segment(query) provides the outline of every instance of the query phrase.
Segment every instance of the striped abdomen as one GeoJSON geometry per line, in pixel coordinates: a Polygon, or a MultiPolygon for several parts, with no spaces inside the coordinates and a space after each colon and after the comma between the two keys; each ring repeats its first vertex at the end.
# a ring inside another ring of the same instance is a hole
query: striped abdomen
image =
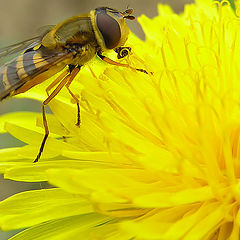
{"type": "Polygon", "coordinates": [[[12,96],[26,91],[32,87],[42,82],[56,73],[60,71],[65,67],[67,63],[62,60],[63,53],[56,53],[52,52],[46,53],[40,48],[36,50],[32,49],[32,48],[27,50],[11,61],[3,65],[0,69],[0,101],[9,96],[12,96]]]}

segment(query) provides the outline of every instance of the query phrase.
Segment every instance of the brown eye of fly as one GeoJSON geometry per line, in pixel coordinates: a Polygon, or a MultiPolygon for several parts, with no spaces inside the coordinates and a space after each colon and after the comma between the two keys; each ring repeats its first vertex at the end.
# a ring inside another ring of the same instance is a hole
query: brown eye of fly
{"type": "Polygon", "coordinates": [[[111,49],[115,48],[118,44],[121,38],[121,31],[118,23],[115,19],[108,15],[105,11],[102,11],[97,13],[96,20],[97,26],[103,37],[105,44],[106,48],[111,49]]]}

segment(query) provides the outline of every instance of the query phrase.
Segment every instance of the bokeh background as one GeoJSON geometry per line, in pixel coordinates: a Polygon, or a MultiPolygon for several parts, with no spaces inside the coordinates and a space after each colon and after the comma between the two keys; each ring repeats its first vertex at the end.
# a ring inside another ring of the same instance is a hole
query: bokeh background
{"type": "MultiPolygon", "coordinates": [[[[137,17],[143,14],[147,15],[149,17],[153,17],[157,15],[157,5],[159,2],[171,5],[175,12],[182,12],[185,4],[193,2],[190,0],[110,0],[43,0],[39,1],[35,0],[0,0],[0,47],[6,46],[32,37],[37,35],[37,30],[43,26],[48,25],[55,24],[69,17],[90,11],[90,10],[100,6],[107,6],[121,10],[124,10],[128,7],[134,9],[134,15],[137,17]]],[[[16,193],[26,190],[37,189],[47,187],[46,183],[32,183],[17,183],[12,181],[4,180],[2,176],[0,176],[0,201],[16,193]]],[[[31,100],[15,99],[13,98],[0,103],[0,115],[10,112],[17,111],[28,111],[41,112],[41,103],[31,100]]],[[[22,146],[24,144],[7,134],[0,134],[0,149],[10,147],[22,146]]],[[[144,40],[144,34],[140,26],[137,21],[129,21],[129,26],[132,31],[144,40]]],[[[5,233],[0,231],[0,240],[7,240],[14,232],[5,233]]]]}

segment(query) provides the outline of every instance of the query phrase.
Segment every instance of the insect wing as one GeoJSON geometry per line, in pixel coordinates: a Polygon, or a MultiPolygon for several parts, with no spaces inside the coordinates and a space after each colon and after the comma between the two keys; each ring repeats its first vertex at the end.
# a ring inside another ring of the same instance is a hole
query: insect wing
{"type": "Polygon", "coordinates": [[[39,44],[44,44],[44,38],[52,29],[59,45],[64,45],[68,43],[74,43],[76,36],[77,38],[77,42],[84,45],[93,35],[90,17],[88,14],[77,16],[67,20],[56,26],[50,26],[42,35],[14,45],[0,49],[0,65],[2,65],[0,68],[0,101],[7,96],[13,91],[24,85],[27,81],[31,81],[34,77],[48,70],[55,65],[73,56],[73,53],[67,51],[57,52],[55,50],[47,51],[35,50],[39,44]],[[11,57],[12,61],[6,60],[4,66],[1,61],[3,57],[11,57]],[[68,38],[72,35],[72,39],[68,38]]]}
{"type": "Polygon", "coordinates": [[[25,53],[21,54],[10,61],[4,64],[0,69],[0,100],[6,97],[13,91],[21,87],[27,82],[32,80],[36,76],[42,73],[48,71],[52,67],[65,60],[72,57],[72,53],[67,52],[54,52],[46,54],[41,54],[36,51],[30,49],[29,51],[25,51],[25,53]]]}
{"type": "Polygon", "coordinates": [[[16,54],[29,48],[35,47],[36,46],[41,43],[41,37],[38,36],[31,39],[26,40],[22,42],[5,47],[1,48],[0,49],[0,58],[2,58],[8,56],[12,54],[16,54]]]}
{"type": "Polygon", "coordinates": [[[74,40],[76,36],[79,44],[85,44],[85,42],[89,40],[89,39],[93,34],[91,22],[90,17],[86,14],[87,15],[82,15],[74,17],[56,26],[55,38],[58,39],[58,43],[65,44],[67,40],[68,44],[70,42],[74,43],[74,40]],[[72,40],[71,38],[70,40],[69,36],[73,36],[72,40]]]}
{"type": "Polygon", "coordinates": [[[52,30],[55,26],[56,25],[47,25],[38,29],[38,36],[31,38],[26,40],[6,47],[0,48],[0,64],[2,65],[3,63],[2,58],[7,57],[8,60],[7,61],[12,58],[12,59],[14,58],[16,54],[18,54],[23,51],[30,48],[35,47],[40,44],[42,39],[45,34],[52,30]],[[12,57],[10,56],[13,55],[12,57]]]}

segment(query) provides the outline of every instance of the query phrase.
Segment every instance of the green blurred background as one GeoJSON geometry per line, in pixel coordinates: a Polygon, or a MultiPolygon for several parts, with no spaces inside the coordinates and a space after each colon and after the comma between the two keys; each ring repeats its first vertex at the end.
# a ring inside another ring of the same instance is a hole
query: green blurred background
{"type": "MultiPolygon", "coordinates": [[[[121,10],[124,10],[128,7],[134,9],[134,14],[136,17],[144,14],[149,17],[153,17],[157,15],[157,4],[160,2],[171,5],[175,12],[182,12],[184,8],[184,4],[192,2],[191,0],[140,0],[107,0],[43,0],[39,1],[35,0],[0,0],[0,47],[9,45],[36,36],[37,30],[43,26],[48,25],[55,24],[69,17],[90,11],[90,10],[100,6],[107,6],[121,10]]],[[[41,104],[35,101],[18,99],[9,99],[0,103],[0,114],[16,111],[30,111],[41,112],[41,104]]],[[[26,190],[43,188],[46,187],[45,183],[40,184],[38,183],[18,183],[11,181],[4,180],[0,176],[0,200],[4,199],[12,195],[12,194],[26,190]]],[[[0,134],[0,148],[23,145],[24,144],[7,134],[0,134]]],[[[135,21],[129,21],[129,26],[132,31],[144,40],[144,34],[139,24],[135,21]]],[[[8,239],[14,232],[6,233],[0,232],[0,240],[8,239]]]]}

